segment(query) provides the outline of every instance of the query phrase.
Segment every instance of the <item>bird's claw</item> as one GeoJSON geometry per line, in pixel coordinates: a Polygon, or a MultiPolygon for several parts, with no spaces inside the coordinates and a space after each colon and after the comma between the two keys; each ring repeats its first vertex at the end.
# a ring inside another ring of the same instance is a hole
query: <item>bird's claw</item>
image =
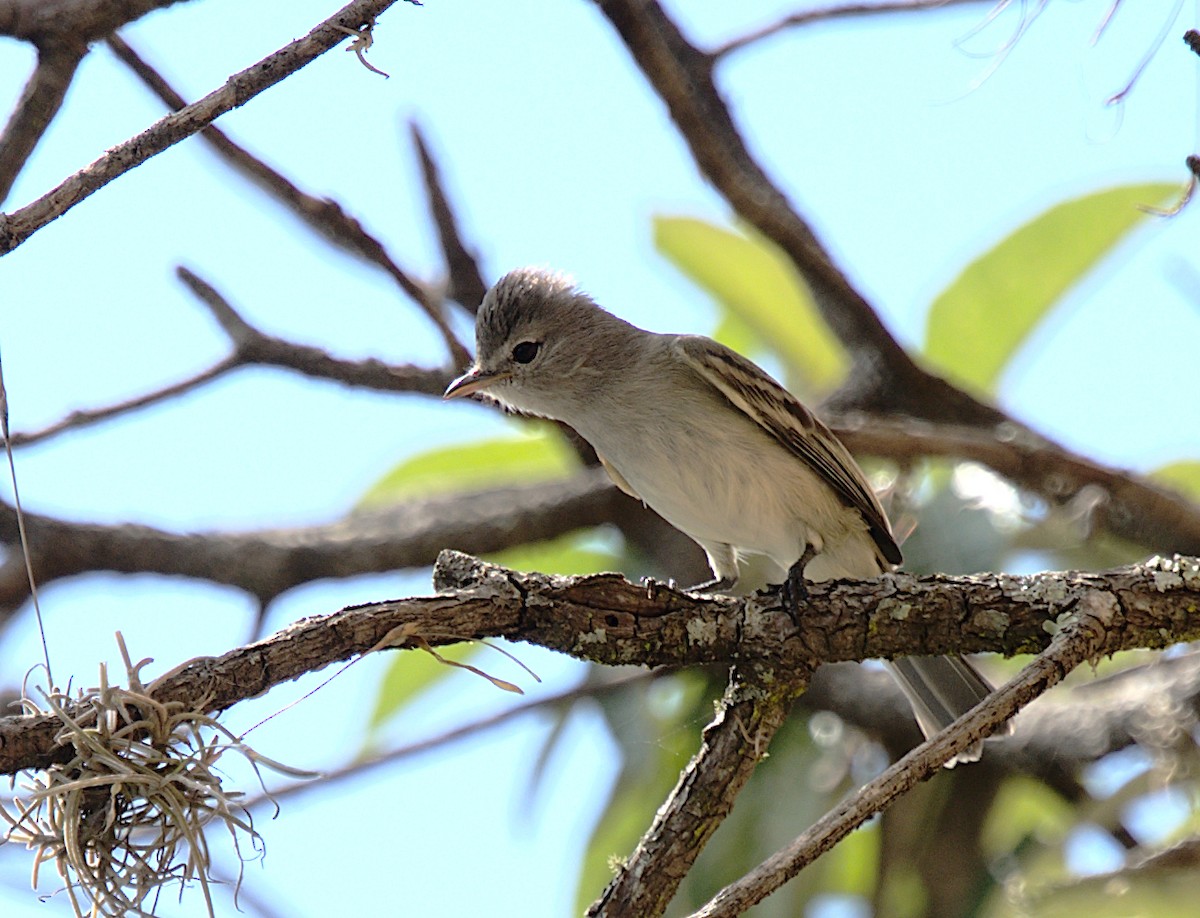
{"type": "Polygon", "coordinates": [[[678,586],[676,582],[673,578],[663,581],[648,576],[641,578],[641,582],[646,590],[647,599],[653,600],[659,587],[665,587],[672,591],[678,591],[678,586]]]}

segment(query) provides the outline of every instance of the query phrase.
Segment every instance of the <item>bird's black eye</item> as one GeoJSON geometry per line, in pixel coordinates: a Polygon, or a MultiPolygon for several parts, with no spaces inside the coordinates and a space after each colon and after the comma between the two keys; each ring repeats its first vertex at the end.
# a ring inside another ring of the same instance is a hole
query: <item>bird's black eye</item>
{"type": "Polygon", "coordinates": [[[537,355],[541,346],[541,342],[531,341],[526,341],[518,343],[513,349],[512,354],[513,360],[521,364],[529,364],[537,355]]]}

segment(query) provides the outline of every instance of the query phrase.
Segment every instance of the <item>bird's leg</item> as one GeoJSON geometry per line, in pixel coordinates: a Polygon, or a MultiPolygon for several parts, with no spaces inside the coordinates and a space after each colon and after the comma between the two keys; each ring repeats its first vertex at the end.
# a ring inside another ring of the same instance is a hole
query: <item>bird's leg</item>
{"type": "Polygon", "coordinates": [[[795,624],[799,624],[800,603],[806,602],[809,596],[805,572],[808,563],[816,556],[817,552],[813,545],[807,544],[801,557],[791,566],[781,587],[781,591],[785,609],[795,624]]]}
{"type": "Polygon", "coordinates": [[[738,577],[726,577],[716,577],[710,580],[691,586],[685,588],[685,592],[694,592],[705,593],[718,592],[731,589],[737,584],[738,577]]]}
{"type": "Polygon", "coordinates": [[[647,576],[641,578],[641,584],[645,587],[647,599],[652,600],[655,598],[655,593],[660,586],[664,586],[671,591],[678,590],[677,582],[672,578],[664,582],[652,577],[647,576]]]}

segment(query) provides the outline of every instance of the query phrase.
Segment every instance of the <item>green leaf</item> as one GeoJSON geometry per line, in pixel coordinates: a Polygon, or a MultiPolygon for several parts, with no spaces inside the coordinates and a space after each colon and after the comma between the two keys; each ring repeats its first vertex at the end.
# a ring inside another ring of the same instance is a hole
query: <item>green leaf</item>
{"type": "MultiPolygon", "coordinates": [[[[367,724],[368,735],[367,748],[371,745],[371,738],[379,728],[421,694],[456,671],[455,667],[441,663],[428,653],[413,650],[393,654],[393,659],[380,684],[374,707],[367,724]]],[[[438,648],[438,654],[456,662],[463,662],[478,653],[481,648],[478,644],[466,642],[438,648]]]]}
{"type": "Polygon", "coordinates": [[[712,693],[703,674],[684,671],[650,685],[631,686],[628,690],[597,698],[599,709],[608,722],[611,735],[621,748],[623,763],[606,808],[592,834],[584,858],[578,884],[575,913],[581,914],[600,893],[613,875],[612,862],[629,854],[647,827],[699,743],[701,727],[711,718],[712,693]]]}
{"type": "Polygon", "coordinates": [[[573,533],[551,540],[519,546],[489,555],[487,559],[514,570],[531,571],[564,575],[582,575],[622,569],[622,559],[615,553],[597,545],[593,530],[573,533]]]}
{"type": "Polygon", "coordinates": [[[925,352],[929,359],[955,381],[983,393],[994,393],[1001,372],[1017,349],[1067,290],[1114,247],[1118,241],[1147,216],[1137,205],[1151,206],[1178,195],[1178,186],[1160,183],[1117,187],[1059,204],[1024,225],[966,267],[962,274],[934,302],[929,313],[925,352]]]}
{"type": "Polygon", "coordinates": [[[554,429],[542,425],[531,432],[511,437],[438,448],[404,460],[369,488],[359,502],[358,509],[383,505],[412,497],[513,485],[566,477],[580,466],[577,457],[554,429]]]}
{"type": "Polygon", "coordinates": [[[834,387],[844,375],[846,360],[838,341],[820,317],[809,292],[791,262],[775,246],[760,236],[741,233],[693,218],[660,216],[654,218],[654,238],[657,249],[687,276],[711,294],[720,306],[752,329],[760,345],[774,352],[808,388],[825,391],[834,387]]]}
{"type": "Polygon", "coordinates": [[[1200,500],[1200,461],[1194,460],[1182,460],[1167,465],[1151,473],[1151,477],[1167,486],[1175,489],[1196,500],[1200,500]]]}

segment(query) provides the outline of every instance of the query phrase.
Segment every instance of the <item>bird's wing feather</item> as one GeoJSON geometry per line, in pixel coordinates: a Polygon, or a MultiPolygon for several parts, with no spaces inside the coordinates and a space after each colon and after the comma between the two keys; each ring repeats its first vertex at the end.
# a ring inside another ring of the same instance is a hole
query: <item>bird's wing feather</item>
{"type": "Polygon", "coordinates": [[[618,470],[607,461],[603,455],[597,452],[597,456],[602,466],[616,486],[624,493],[638,500],[642,500],[641,496],[635,490],[618,470]]]}
{"type": "Polygon", "coordinates": [[[895,565],[902,562],[902,554],[893,537],[885,512],[854,459],[836,436],[789,392],[753,363],[718,342],[699,336],[681,336],[673,343],[680,357],[734,406],[760,426],[819,475],[847,506],[857,510],[868,524],[870,533],[884,558],[895,565]]]}

